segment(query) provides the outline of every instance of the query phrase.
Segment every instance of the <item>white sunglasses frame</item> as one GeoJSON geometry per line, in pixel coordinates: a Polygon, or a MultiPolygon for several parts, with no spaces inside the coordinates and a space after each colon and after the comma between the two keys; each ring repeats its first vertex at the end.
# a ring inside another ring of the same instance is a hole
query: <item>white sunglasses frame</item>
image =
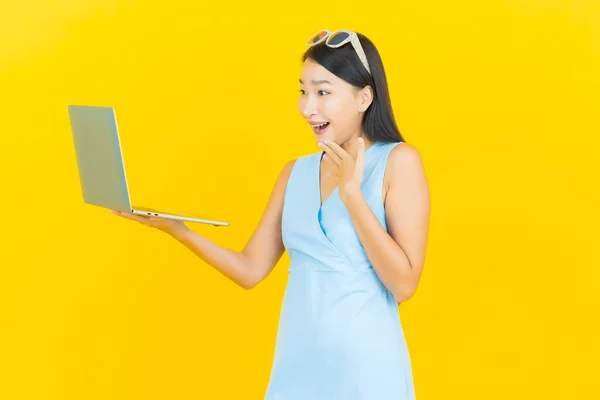
{"type": "Polygon", "coordinates": [[[364,66],[371,76],[371,71],[367,60],[366,55],[355,32],[348,30],[339,30],[332,32],[326,29],[324,30],[320,30],[309,37],[307,41],[307,46],[311,47],[325,41],[327,46],[332,48],[336,48],[340,47],[349,42],[351,43],[364,66]],[[340,43],[335,45],[330,45],[329,40],[335,33],[347,33],[349,36],[340,43]],[[324,32],[325,34],[319,41],[312,43],[309,41],[319,34],[324,32]]]}

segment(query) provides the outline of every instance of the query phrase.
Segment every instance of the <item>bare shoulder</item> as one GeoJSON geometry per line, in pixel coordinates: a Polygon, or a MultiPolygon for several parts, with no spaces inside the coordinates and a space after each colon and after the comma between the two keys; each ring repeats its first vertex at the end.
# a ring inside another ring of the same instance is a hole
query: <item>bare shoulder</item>
{"type": "Polygon", "coordinates": [[[421,154],[414,146],[403,143],[394,147],[389,154],[387,169],[388,174],[388,189],[384,205],[388,231],[390,235],[406,255],[411,271],[410,293],[414,293],[420,279],[424,265],[428,239],[430,212],[430,192],[421,154]]]}
{"type": "Polygon", "coordinates": [[[418,149],[414,146],[410,144],[406,143],[401,143],[394,147],[390,152],[388,162],[391,166],[393,170],[399,167],[399,165],[410,166],[414,166],[422,163],[422,158],[421,154],[418,149]]]}
{"type": "Polygon", "coordinates": [[[282,170],[280,173],[280,180],[284,180],[287,185],[287,181],[288,181],[293,169],[295,164],[297,160],[296,159],[292,159],[292,160],[287,161],[282,170]]]}
{"type": "Polygon", "coordinates": [[[288,161],[287,161],[281,170],[278,176],[273,192],[276,197],[282,197],[286,190],[287,185],[295,164],[297,160],[293,159],[288,161]]]}
{"type": "Polygon", "coordinates": [[[416,180],[422,180],[425,176],[425,171],[423,158],[419,150],[413,145],[406,143],[400,143],[391,150],[389,155],[385,173],[385,184],[386,192],[392,187],[396,187],[416,180]]]}
{"type": "Polygon", "coordinates": [[[287,161],[288,162],[284,165],[283,172],[284,172],[289,175],[291,172],[297,160],[298,159],[294,159],[287,161]]]}

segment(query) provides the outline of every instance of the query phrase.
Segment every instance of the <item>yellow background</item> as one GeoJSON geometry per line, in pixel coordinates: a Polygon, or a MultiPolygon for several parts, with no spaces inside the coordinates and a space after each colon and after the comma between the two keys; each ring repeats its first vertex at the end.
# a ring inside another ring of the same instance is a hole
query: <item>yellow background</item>
{"type": "Polygon", "coordinates": [[[424,157],[432,195],[432,218],[425,272],[416,296],[399,307],[413,361],[418,399],[600,399],[600,331],[597,324],[600,304],[599,209],[600,7],[598,1],[447,1],[214,3],[190,1],[42,0],[4,1],[0,7],[0,208],[2,215],[0,267],[0,399],[261,399],[267,386],[288,261],[286,254],[269,278],[250,292],[237,287],[168,236],[82,202],[67,111],[67,104],[111,105],[116,108],[133,203],[231,221],[231,228],[190,225],[194,230],[227,247],[240,250],[254,229],[279,171],[287,160],[318,150],[311,131],[297,110],[300,59],[307,37],[319,29],[353,29],[370,36],[382,54],[400,130],[424,157]]]}

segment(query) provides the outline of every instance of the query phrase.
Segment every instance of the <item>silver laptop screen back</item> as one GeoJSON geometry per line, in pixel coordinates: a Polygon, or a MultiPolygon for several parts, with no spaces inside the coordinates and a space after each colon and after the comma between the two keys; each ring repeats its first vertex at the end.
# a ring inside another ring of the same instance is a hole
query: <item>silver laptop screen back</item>
{"type": "Polygon", "coordinates": [[[130,212],[131,208],[117,125],[114,109],[110,107],[69,105],[68,109],[76,154],[76,159],[84,202],[90,204],[112,209],[130,212]]]}

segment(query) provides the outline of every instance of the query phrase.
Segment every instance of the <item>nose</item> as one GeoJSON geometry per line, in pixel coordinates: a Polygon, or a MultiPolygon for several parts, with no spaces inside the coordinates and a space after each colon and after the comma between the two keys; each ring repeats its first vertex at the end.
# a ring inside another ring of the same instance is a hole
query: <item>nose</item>
{"type": "Polygon", "coordinates": [[[309,95],[305,96],[300,101],[300,106],[301,112],[304,118],[308,119],[312,116],[317,114],[317,104],[316,100],[309,95]]]}

